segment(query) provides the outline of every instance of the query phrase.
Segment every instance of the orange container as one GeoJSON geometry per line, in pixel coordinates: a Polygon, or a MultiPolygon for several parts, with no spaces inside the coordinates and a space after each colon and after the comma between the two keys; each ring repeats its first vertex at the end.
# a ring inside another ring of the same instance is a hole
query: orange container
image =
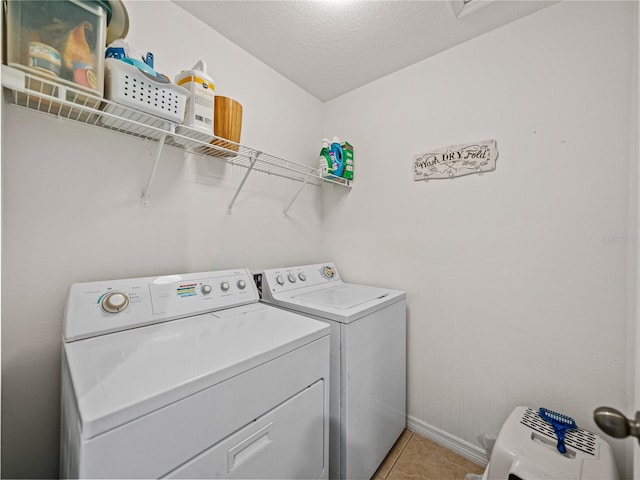
{"type": "MultiPolygon", "coordinates": [[[[235,143],[225,142],[224,140],[216,139],[209,143],[237,153],[239,146],[235,144],[240,142],[242,125],[242,113],[243,109],[241,104],[235,100],[228,97],[220,96],[215,96],[214,105],[214,136],[229,140],[235,143]]],[[[233,156],[233,153],[220,150],[216,154],[222,156],[233,156]]]]}

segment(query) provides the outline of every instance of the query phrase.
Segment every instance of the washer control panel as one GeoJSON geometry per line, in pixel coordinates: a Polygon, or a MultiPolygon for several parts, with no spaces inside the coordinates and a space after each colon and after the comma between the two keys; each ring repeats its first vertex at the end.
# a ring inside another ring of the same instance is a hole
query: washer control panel
{"type": "Polygon", "coordinates": [[[63,336],[66,342],[94,336],[219,310],[258,301],[258,294],[252,275],[248,269],[221,271],[139,278],[74,284],[70,290],[65,312],[63,336]]]}
{"type": "Polygon", "coordinates": [[[320,264],[265,270],[262,277],[263,285],[263,294],[266,287],[270,293],[279,293],[307,287],[341,281],[336,266],[328,262],[324,264],[320,264]]]}

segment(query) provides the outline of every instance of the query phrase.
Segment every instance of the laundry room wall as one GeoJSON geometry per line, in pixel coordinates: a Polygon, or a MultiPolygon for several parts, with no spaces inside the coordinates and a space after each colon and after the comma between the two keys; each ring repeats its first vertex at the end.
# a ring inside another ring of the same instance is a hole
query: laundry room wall
{"type": "MultiPolygon", "coordinates": [[[[637,249],[633,249],[635,256],[634,270],[636,274],[631,276],[630,284],[636,294],[634,298],[630,298],[630,310],[633,314],[629,320],[629,342],[631,343],[629,361],[635,368],[629,368],[628,381],[629,385],[628,390],[631,398],[628,404],[628,413],[640,410],[640,382],[635,381],[640,375],[640,330],[638,326],[640,319],[640,295],[638,295],[638,272],[640,272],[640,256],[637,249]]],[[[632,158],[640,159],[640,8],[636,8],[635,25],[634,57],[633,68],[635,73],[634,78],[635,87],[632,98],[635,106],[635,114],[632,120],[632,158]]],[[[640,239],[640,162],[632,162],[631,180],[635,188],[631,188],[630,212],[631,224],[635,224],[635,237],[640,239]]],[[[634,442],[628,442],[627,448],[629,462],[640,466],[640,451],[634,442]]]]}
{"type": "MultiPolygon", "coordinates": [[[[391,287],[408,291],[408,410],[410,427],[469,456],[482,458],[478,435],[496,433],[514,406],[546,407],[574,416],[579,426],[597,432],[591,412],[602,404],[627,410],[628,324],[634,291],[628,291],[629,262],[639,244],[629,214],[631,161],[638,162],[630,147],[639,134],[631,128],[637,78],[631,73],[638,32],[634,19],[637,2],[570,2],[561,2],[326,103],[324,132],[348,139],[355,147],[355,183],[349,195],[329,194],[324,197],[323,226],[327,257],[335,261],[347,281],[391,287]],[[490,139],[496,139],[499,152],[496,171],[451,179],[413,182],[412,155],[447,146],[490,139]]],[[[625,441],[608,438],[616,453],[621,473],[626,469],[625,441]]],[[[500,8],[498,2],[482,8],[500,8]]],[[[460,21],[473,22],[472,14],[460,21]]]]}
{"type": "MultiPolygon", "coordinates": [[[[188,156],[170,147],[163,151],[148,208],[140,207],[140,198],[153,166],[154,143],[16,108],[2,102],[2,477],[6,478],[53,478],[58,476],[60,354],[63,310],[69,286],[74,282],[242,267],[261,268],[322,261],[320,188],[307,186],[285,218],[281,212],[298,191],[299,183],[257,173],[251,174],[230,215],[225,213],[245,170],[219,161],[188,156]]],[[[142,52],[154,52],[157,70],[172,76],[204,59],[214,80],[217,93],[238,99],[244,106],[242,143],[289,160],[316,165],[317,141],[321,125],[321,103],[169,1],[125,1],[130,17],[129,43],[142,52]]]]}

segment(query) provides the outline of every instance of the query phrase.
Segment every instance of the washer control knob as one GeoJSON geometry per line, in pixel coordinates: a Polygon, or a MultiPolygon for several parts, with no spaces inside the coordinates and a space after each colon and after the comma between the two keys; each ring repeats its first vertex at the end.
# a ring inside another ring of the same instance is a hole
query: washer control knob
{"type": "Polygon", "coordinates": [[[240,290],[244,290],[246,287],[246,282],[243,280],[241,279],[237,281],[237,286],[240,290]]]}
{"type": "Polygon", "coordinates": [[[306,277],[307,278],[305,274],[303,273],[305,272],[300,272],[299,271],[298,276],[301,281],[306,281],[306,277]]]}
{"type": "Polygon", "coordinates": [[[334,269],[330,266],[326,266],[322,268],[322,273],[325,278],[330,279],[334,278],[335,274],[335,273],[334,269]]]}
{"type": "Polygon", "coordinates": [[[205,295],[212,293],[212,289],[211,285],[207,284],[203,284],[200,289],[202,294],[206,294],[205,295]]]}
{"type": "Polygon", "coordinates": [[[276,280],[279,285],[284,285],[285,281],[282,275],[280,274],[279,273],[276,277],[276,280]]]}
{"type": "Polygon", "coordinates": [[[119,292],[111,292],[104,296],[102,300],[101,305],[104,311],[111,313],[117,313],[127,308],[129,301],[129,297],[125,293],[119,292]]]}
{"type": "Polygon", "coordinates": [[[229,283],[225,281],[224,280],[221,284],[221,290],[224,292],[228,291],[230,287],[229,283]]]}
{"type": "Polygon", "coordinates": [[[295,283],[296,281],[296,277],[293,273],[289,273],[288,275],[288,279],[291,283],[295,283]]]}

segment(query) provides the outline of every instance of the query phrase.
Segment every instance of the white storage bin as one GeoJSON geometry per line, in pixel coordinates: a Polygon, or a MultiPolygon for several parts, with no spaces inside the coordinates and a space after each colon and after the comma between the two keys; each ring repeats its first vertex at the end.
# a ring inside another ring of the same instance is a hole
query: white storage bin
{"type": "MultiPolygon", "coordinates": [[[[189,91],[172,83],[165,83],[144,73],[134,66],[117,59],[107,58],[105,62],[105,98],[120,105],[145,113],[157,118],[179,124],[183,122],[187,99],[189,95],[189,91]]],[[[117,106],[107,104],[104,110],[109,113],[116,113],[117,106]]],[[[107,124],[117,121],[108,118],[103,118],[103,123],[107,124]]]]}

